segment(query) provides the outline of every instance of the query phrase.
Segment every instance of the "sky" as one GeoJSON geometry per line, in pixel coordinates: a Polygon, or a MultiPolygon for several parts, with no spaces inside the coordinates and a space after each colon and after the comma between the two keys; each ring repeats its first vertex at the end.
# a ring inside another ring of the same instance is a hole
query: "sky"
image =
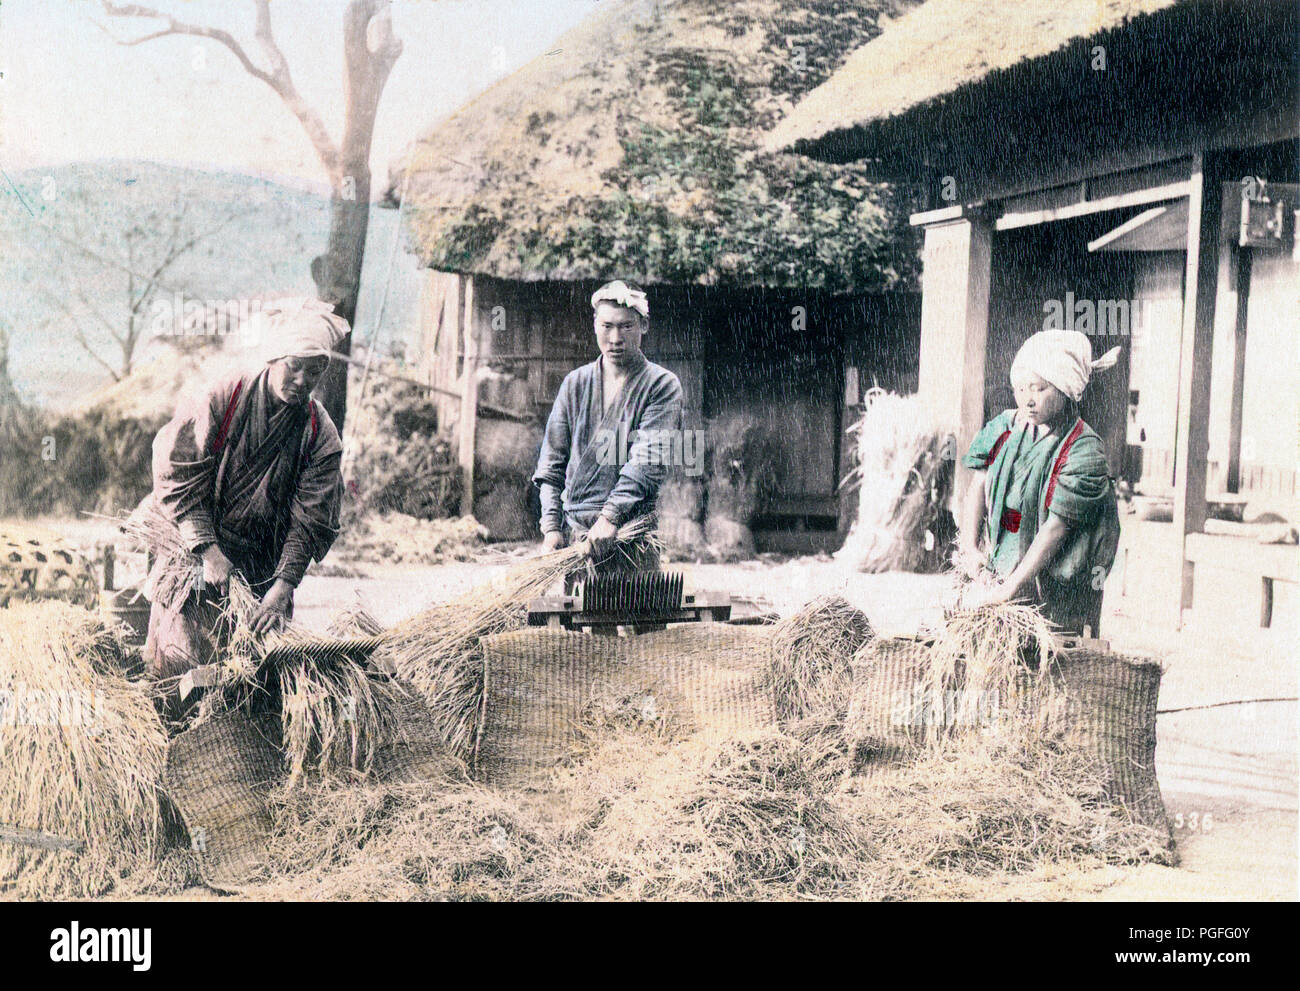
{"type": "MultiPolygon", "coordinates": [[[[119,46],[107,32],[125,39],[146,34],[161,23],[104,17],[99,0],[0,0],[0,168],[15,170],[93,159],[148,159],[175,164],[247,172],[326,190],[323,168],[301,126],[270,88],[247,74],[227,48],[212,40],[169,36],[134,46],[119,46]]],[[[376,193],[383,189],[389,166],[407,144],[468,99],[533,58],[554,50],[553,41],[598,8],[599,0],[393,0],[393,31],[405,44],[381,99],[370,161],[376,193]]],[[[343,131],[342,16],[347,0],[277,0],[271,5],[273,30],[300,94],[320,113],[336,142],[343,131]]],[[[225,28],[241,42],[255,63],[264,65],[252,36],[254,16],[250,0],[159,0],[151,5],[186,21],[225,28]]]]}

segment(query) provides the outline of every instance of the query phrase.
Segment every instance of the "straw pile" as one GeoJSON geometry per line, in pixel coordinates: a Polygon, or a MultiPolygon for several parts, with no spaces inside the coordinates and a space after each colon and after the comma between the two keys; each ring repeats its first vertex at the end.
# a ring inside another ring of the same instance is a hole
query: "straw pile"
{"type": "Polygon", "coordinates": [[[497,790],[466,783],[377,786],[303,794],[278,806],[275,878],[246,894],[263,899],[664,900],[884,899],[999,896],[1021,876],[1168,859],[1161,834],[1127,821],[1106,802],[1090,758],[1074,750],[1026,745],[1007,737],[928,752],[913,764],[860,780],[846,775],[847,763],[806,740],[775,732],[709,743],[695,736],[677,740],[657,726],[605,726],[590,751],[541,788],[497,790]]]}
{"type": "MultiPolygon", "coordinates": [[[[580,744],[567,764],[525,786],[491,789],[459,780],[306,794],[280,801],[274,878],[250,894],[256,898],[570,900],[1001,898],[1022,882],[1054,882],[1107,865],[1174,862],[1165,831],[1136,822],[1106,796],[1106,770],[1097,757],[1028,721],[1005,721],[980,734],[937,735],[907,760],[859,777],[840,725],[847,704],[849,659],[871,636],[867,619],[842,600],[831,597],[811,603],[776,629],[772,680],[789,729],[716,740],[688,734],[635,697],[593,696],[581,713],[580,744]]],[[[952,615],[936,641],[933,678],[961,677],[983,686],[1014,685],[1021,659],[1051,643],[1041,617],[1019,606],[952,615]]]]}
{"type": "MultiPolygon", "coordinates": [[[[1050,658],[1059,645],[1053,628],[1037,608],[1013,602],[954,611],[946,617],[928,653],[928,689],[942,698],[942,693],[959,687],[966,700],[1012,699],[1023,692],[1027,681],[1038,696],[1034,704],[1016,712],[1016,716],[1031,715],[1036,722],[1032,731],[1045,736],[1059,728],[1052,723],[1064,713],[1054,702],[1055,683],[1047,676],[1050,658]]],[[[939,721],[927,723],[931,743],[945,729],[939,721]]]]}
{"type": "MultiPolygon", "coordinates": [[[[432,607],[404,621],[386,634],[384,644],[376,653],[376,661],[392,664],[399,680],[412,686],[431,711],[440,737],[456,757],[468,760],[473,750],[483,697],[483,663],[479,640],[484,637],[525,627],[527,601],[547,592],[559,582],[585,568],[589,563],[587,543],[582,542],[523,561],[496,580],[474,587],[457,598],[432,607]]],[[[636,546],[653,539],[653,520],[643,517],[623,525],[616,536],[620,553],[631,553],[636,546]]]]}
{"type": "Polygon", "coordinates": [[[873,636],[868,617],[837,594],[814,599],[797,612],[777,623],[772,632],[772,682],[778,718],[782,724],[813,718],[842,721],[846,715],[852,674],[852,658],[873,636]]]}
{"type": "Polygon", "coordinates": [[[16,604],[0,612],[0,824],[85,843],[82,853],[0,841],[0,898],[90,898],[117,888],[126,876],[150,869],[159,850],[162,826],[158,788],[167,737],[145,684],[123,677],[129,648],[91,612],[56,601],[16,604]]]}
{"type": "Polygon", "coordinates": [[[925,532],[935,521],[945,493],[938,491],[946,484],[945,457],[946,436],[928,427],[926,414],[916,396],[903,397],[875,388],[866,392],[867,408],[862,418],[848,429],[857,435],[854,469],[844,483],[858,486],[858,515],[836,558],[865,573],[918,570],[926,558],[925,532]]]}

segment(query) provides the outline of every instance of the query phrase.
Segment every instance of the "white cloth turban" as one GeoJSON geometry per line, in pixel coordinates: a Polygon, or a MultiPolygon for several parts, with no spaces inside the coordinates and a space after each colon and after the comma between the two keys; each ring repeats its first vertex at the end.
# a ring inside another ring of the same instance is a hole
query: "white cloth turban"
{"type": "Polygon", "coordinates": [[[631,288],[624,282],[618,279],[603,286],[594,293],[590,299],[594,310],[602,302],[610,302],[633,309],[643,317],[648,319],[649,311],[647,296],[644,291],[631,288]]]}
{"type": "Polygon", "coordinates": [[[1094,371],[1112,367],[1116,362],[1121,348],[1115,347],[1094,361],[1089,339],[1080,331],[1047,330],[1036,333],[1026,340],[1019,350],[1011,366],[1010,376],[1013,386],[1035,375],[1052,385],[1075,402],[1080,401],[1094,371]]]}
{"type": "Polygon", "coordinates": [[[310,297],[274,300],[264,304],[258,315],[261,337],[267,346],[267,361],[273,361],[287,357],[311,358],[321,356],[330,356],[350,330],[347,321],[333,313],[333,306],[310,297]]]}

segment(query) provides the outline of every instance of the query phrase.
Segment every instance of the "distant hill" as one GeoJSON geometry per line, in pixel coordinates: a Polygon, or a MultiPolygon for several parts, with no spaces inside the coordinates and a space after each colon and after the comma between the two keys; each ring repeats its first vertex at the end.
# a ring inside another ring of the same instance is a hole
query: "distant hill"
{"type": "MultiPolygon", "coordinates": [[[[328,198],[251,175],[191,169],[143,161],[86,162],[10,174],[14,187],[0,181],[0,315],[10,328],[9,373],[20,394],[29,401],[61,409],[76,406],[113,383],[110,375],[75,340],[73,320],[59,303],[86,310],[77,292],[112,320],[126,320],[127,274],[95,257],[126,258],[128,244],[166,236],[165,226],[184,204],[185,222],[202,231],[229,219],[227,226],[179,260],[168,273],[168,284],[185,290],[190,298],[220,300],[270,295],[315,293],[308,264],[325,247],[328,230],[328,198]],[[52,230],[89,250],[74,250],[52,230]]],[[[369,340],[385,279],[397,211],[372,209],[357,325],[360,336],[369,340]]],[[[384,308],[383,351],[410,339],[417,319],[419,286],[417,263],[400,242],[384,308]]],[[[163,356],[165,366],[175,366],[175,349],[163,341],[142,341],[136,356],[136,368],[163,356]]],[[[114,347],[104,327],[83,316],[75,322],[103,354],[114,347]]]]}

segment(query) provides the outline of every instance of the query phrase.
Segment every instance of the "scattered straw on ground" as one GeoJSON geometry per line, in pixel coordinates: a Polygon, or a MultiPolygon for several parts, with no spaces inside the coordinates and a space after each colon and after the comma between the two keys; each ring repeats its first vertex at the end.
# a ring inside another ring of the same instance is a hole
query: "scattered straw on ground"
{"type": "Polygon", "coordinates": [[[1162,834],[1129,823],[1106,803],[1091,757],[1058,747],[1023,746],[1014,739],[984,740],[969,748],[930,750],[913,764],[850,777],[846,761],[806,740],[776,732],[710,743],[695,737],[675,741],[651,729],[602,729],[600,744],[541,786],[499,790],[467,783],[379,786],[301,795],[278,806],[275,878],[244,893],[254,898],[491,900],[882,899],[997,897],[998,888],[1022,878],[1120,864],[1168,861],[1162,834]]]}
{"type": "Polygon", "coordinates": [[[449,562],[474,560],[484,551],[489,532],[471,516],[427,520],[400,513],[370,513],[342,530],[327,562],[345,567],[374,564],[437,565],[449,562]]]}

